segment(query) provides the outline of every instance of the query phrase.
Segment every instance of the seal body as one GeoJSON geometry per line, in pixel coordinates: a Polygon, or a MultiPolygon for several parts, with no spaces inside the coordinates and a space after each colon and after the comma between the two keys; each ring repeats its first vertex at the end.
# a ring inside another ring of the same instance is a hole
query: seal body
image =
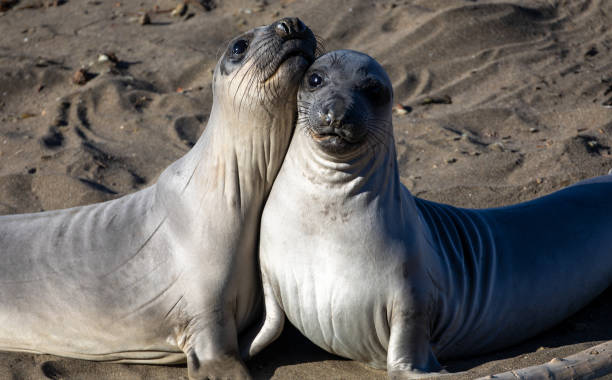
{"type": "Polygon", "coordinates": [[[283,160],[295,123],[295,97],[301,76],[312,61],[316,44],[313,34],[300,20],[287,18],[243,34],[231,42],[216,67],[213,82],[214,101],[208,125],[193,149],[163,172],[154,186],[113,201],[65,210],[0,217],[0,349],[46,353],[85,359],[151,363],[187,362],[190,379],[228,377],[239,378],[249,376],[238,356],[238,335],[257,315],[261,296],[255,256],[259,223],[264,201],[283,160]]]}
{"type": "Polygon", "coordinates": [[[286,157],[267,202],[261,222],[260,257],[267,319],[250,349],[255,352],[279,335],[285,315],[307,338],[330,352],[388,370],[391,377],[419,377],[433,374],[441,369],[437,359],[477,354],[507,346],[538,333],[574,313],[612,284],[612,176],[597,177],[536,200],[508,207],[477,210],[458,208],[413,197],[399,179],[391,122],[392,87],[383,69],[371,58],[358,52],[342,51],[324,54],[308,69],[298,96],[299,122],[286,157]]]}

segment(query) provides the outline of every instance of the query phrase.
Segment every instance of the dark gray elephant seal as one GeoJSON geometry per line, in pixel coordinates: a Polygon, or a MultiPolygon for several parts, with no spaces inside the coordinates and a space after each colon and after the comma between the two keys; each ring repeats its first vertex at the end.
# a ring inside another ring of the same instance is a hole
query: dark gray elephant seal
{"type": "Polygon", "coordinates": [[[589,302],[612,284],[612,176],[597,177],[533,201],[508,207],[478,210],[457,208],[416,198],[400,183],[391,122],[392,86],[385,72],[376,61],[364,54],[351,51],[336,51],[318,58],[306,73],[298,97],[298,124],[290,146],[263,212],[260,239],[260,260],[264,289],[266,321],[248,351],[253,355],[280,334],[285,316],[310,340],[330,352],[388,370],[391,378],[409,378],[431,375],[442,369],[437,359],[473,355],[511,345],[556,324],[589,302]]]}
{"type": "Polygon", "coordinates": [[[214,101],[208,125],[193,149],[166,169],[154,186],[109,202],[58,211],[0,217],[0,349],[54,354],[74,358],[121,362],[162,363],[187,362],[190,379],[249,377],[238,355],[237,335],[256,317],[261,298],[256,261],[257,238],[263,205],[288,147],[295,123],[296,95],[302,75],[314,58],[316,42],[312,33],[300,20],[287,18],[264,27],[255,28],[232,41],[216,66],[213,82],[214,101]]]}

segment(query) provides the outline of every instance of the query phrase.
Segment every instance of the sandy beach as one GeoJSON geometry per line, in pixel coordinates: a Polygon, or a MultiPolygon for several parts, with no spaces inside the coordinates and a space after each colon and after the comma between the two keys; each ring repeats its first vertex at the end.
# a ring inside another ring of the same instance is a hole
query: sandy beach
{"type": "MultiPolygon", "coordinates": [[[[189,150],[205,128],[212,102],[211,75],[220,52],[231,38],[251,28],[288,16],[297,16],[323,40],[327,51],[344,48],[362,51],[377,59],[389,73],[394,87],[396,110],[393,121],[402,182],[418,197],[464,207],[495,207],[537,198],[585,178],[606,174],[612,167],[612,2],[605,0],[522,0],[296,1],[189,0],[184,14],[172,14],[179,2],[167,0],[117,1],[83,0],[0,0],[0,215],[51,210],[109,200],[152,185],[165,167],[189,150]]],[[[572,354],[612,339],[612,289],[608,289],[585,309],[553,329],[519,345],[487,355],[442,363],[449,372],[463,372],[448,379],[470,379],[542,363],[572,354]]],[[[256,379],[385,379],[386,373],[323,352],[288,325],[280,339],[247,364],[256,379]]],[[[100,363],[42,355],[0,352],[0,379],[187,379],[187,367],[100,363]]]]}

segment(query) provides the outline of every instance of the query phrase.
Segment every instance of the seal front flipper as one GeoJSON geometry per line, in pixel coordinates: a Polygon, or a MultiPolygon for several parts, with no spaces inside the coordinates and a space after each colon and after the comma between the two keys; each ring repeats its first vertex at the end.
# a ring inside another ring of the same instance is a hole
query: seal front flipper
{"type": "Polygon", "coordinates": [[[285,321],[285,316],[284,312],[277,302],[272,289],[267,279],[264,271],[262,271],[262,276],[264,299],[265,304],[264,309],[264,319],[248,332],[245,338],[241,340],[241,357],[246,360],[254,356],[279,337],[283,329],[285,321]]]}
{"type": "Polygon", "coordinates": [[[432,350],[429,340],[429,334],[427,328],[427,319],[421,316],[422,313],[411,311],[399,311],[393,310],[390,321],[390,337],[387,356],[387,368],[389,379],[406,379],[427,377],[439,374],[442,368],[435,356],[432,350]]]}
{"type": "Polygon", "coordinates": [[[189,379],[197,380],[218,379],[251,379],[248,371],[238,356],[237,333],[233,319],[219,317],[217,321],[203,321],[196,319],[192,320],[184,333],[187,347],[183,348],[186,354],[189,379]]]}

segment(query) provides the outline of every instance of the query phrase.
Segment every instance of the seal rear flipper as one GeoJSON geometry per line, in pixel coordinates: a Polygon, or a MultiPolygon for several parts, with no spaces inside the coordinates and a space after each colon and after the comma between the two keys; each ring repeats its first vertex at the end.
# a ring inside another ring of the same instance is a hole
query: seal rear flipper
{"type": "Polygon", "coordinates": [[[262,272],[264,300],[264,317],[262,321],[258,323],[246,333],[240,341],[241,354],[242,360],[247,360],[254,356],[274,341],[279,337],[283,329],[285,321],[285,314],[274,297],[274,294],[267,279],[266,281],[265,273],[262,272]]]}

